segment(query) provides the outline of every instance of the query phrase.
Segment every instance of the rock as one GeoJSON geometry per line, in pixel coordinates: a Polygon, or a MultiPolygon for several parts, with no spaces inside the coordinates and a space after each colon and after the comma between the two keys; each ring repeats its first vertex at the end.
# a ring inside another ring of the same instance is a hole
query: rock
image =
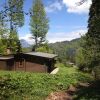
{"type": "Polygon", "coordinates": [[[59,70],[59,68],[55,68],[50,74],[56,74],[59,70]]]}

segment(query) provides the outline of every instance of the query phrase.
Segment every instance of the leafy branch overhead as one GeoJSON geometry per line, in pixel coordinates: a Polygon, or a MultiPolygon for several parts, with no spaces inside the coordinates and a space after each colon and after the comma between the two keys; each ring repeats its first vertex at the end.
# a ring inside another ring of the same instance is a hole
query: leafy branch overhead
{"type": "MultiPolygon", "coordinates": [[[[5,3],[4,7],[3,5],[3,10],[0,11],[0,18],[1,26],[4,28],[6,28],[10,30],[5,34],[10,34],[6,36],[8,36],[8,37],[6,41],[7,41],[6,44],[6,49],[9,48],[10,48],[12,53],[15,53],[16,51],[17,41],[19,41],[18,38],[17,34],[17,30],[18,28],[23,26],[24,24],[24,19],[23,6],[24,0],[9,0],[6,2],[5,3]]],[[[3,45],[5,45],[4,43],[3,45]]]]}

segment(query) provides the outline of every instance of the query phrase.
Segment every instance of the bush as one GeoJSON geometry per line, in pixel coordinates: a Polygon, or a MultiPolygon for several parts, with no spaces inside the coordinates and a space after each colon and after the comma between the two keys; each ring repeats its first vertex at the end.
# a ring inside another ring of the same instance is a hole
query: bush
{"type": "Polygon", "coordinates": [[[49,49],[48,43],[44,43],[46,44],[42,44],[40,47],[36,48],[36,51],[39,52],[52,53],[53,53],[53,51],[50,47],[49,49]]]}
{"type": "Polygon", "coordinates": [[[94,75],[96,80],[100,80],[100,66],[96,66],[94,69],[94,75]]]}

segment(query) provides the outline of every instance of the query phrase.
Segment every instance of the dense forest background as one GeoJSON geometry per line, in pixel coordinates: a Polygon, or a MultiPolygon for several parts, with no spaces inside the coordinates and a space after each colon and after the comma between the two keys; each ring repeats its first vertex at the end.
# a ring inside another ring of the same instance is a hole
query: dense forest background
{"type": "MultiPolygon", "coordinates": [[[[65,63],[63,64],[70,63],[74,63],[75,65],[76,61],[76,58],[78,51],[81,47],[80,46],[82,43],[82,39],[80,38],[76,38],[78,39],[74,39],[70,41],[65,41],[53,43],[43,44],[40,48],[39,47],[37,51],[45,52],[49,53],[53,53],[58,55],[58,59],[59,61],[65,63]]],[[[21,39],[23,40],[20,40],[23,48],[23,52],[30,52],[32,48],[32,46],[28,44],[25,40],[21,39]]]]}
{"type": "Polygon", "coordinates": [[[76,39],[69,41],[58,42],[49,44],[49,46],[53,51],[54,53],[58,55],[58,57],[59,61],[65,62],[64,63],[69,61],[70,62],[76,63],[75,62],[75,58],[77,51],[80,47],[80,45],[81,39],[79,38],[77,39],[76,39]]]}

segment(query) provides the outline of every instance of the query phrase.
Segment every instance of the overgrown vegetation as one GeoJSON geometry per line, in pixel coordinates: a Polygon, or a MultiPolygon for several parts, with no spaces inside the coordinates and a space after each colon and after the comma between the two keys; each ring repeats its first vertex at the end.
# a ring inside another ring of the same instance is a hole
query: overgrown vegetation
{"type": "MultiPolygon", "coordinates": [[[[55,75],[34,73],[14,72],[0,72],[0,99],[3,100],[7,100],[22,99],[26,99],[41,100],[47,97],[49,93],[56,91],[64,90],[68,88],[70,84],[76,85],[79,82],[86,82],[92,80],[92,78],[87,74],[78,71],[77,69],[73,68],[68,68],[63,65],[64,64],[60,64],[56,66],[63,66],[60,69],[59,73],[55,75]]],[[[58,54],[59,58],[59,62],[67,63],[65,61],[69,61],[77,64],[80,70],[85,71],[92,72],[95,78],[100,80],[100,0],[92,0],[92,4],[90,10],[88,24],[88,30],[87,34],[83,38],[83,43],[80,48],[79,44],[81,40],[79,39],[71,41],[66,41],[53,44],[49,44],[50,48],[46,45],[42,45],[42,46],[36,49],[36,51],[46,52],[50,53],[54,53],[58,54]],[[51,47],[53,51],[50,49],[51,47]]],[[[18,27],[22,27],[24,23],[24,18],[23,5],[24,1],[22,0],[21,0],[17,2],[17,0],[8,0],[7,4],[9,4],[3,8],[8,9],[4,13],[0,12],[0,45],[1,45],[0,49],[0,53],[5,54],[7,54],[7,49],[9,48],[11,49],[13,53],[15,53],[17,48],[19,53],[21,50],[22,52],[20,43],[18,39],[17,33],[17,29],[18,27]],[[9,27],[5,27],[5,25],[7,26],[9,27]]],[[[48,19],[47,19],[43,4],[42,4],[41,0],[34,0],[36,1],[33,5],[32,12],[30,12],[31,14],[31,23],[30,21],[31,29],[32,34],[33,32],[33,37],[35,40],[35,46],[37,46],[45,42],[45,38],[46,34],[48,31],[48,19]]],[[[99,100],[97,96],[94,98],[89,98],[89,96],[94,95],[95,90],[91,88],[90,86],[89,91],[93,90],[93,95],[92,93],[88,94],[86,92],[88,92],[87,89],[83,89],[78,93],[77,97],[79,96],[81,97],[77,99],[84,100],[99,100]]],[[[99,91],[95,92],[98,94],[99,91]]],[[[81,0],[84,1],[86,0],[81,0]]]]}
{"type": "Polygon", "coordinates": [[[94,76],[95,78],[100,80],[100,0],[92,0],[92,4],[90,8],[88,23],[88,31],[84,37],[83,40],[82,51],[81,55],[82,54],[84,60],[82,61],[81,66],[82,67],[86,69],[89,69],[87,70],[94,73],[94,76]]]}
{"type": "Polygon", "coordinates": [[[88,81],[92,80],[92,77],[91,79],[90,75],[79,72],[78,70],[74,68],[70,68],[64,67],[64,65],[59,64],[56,66],[61,66],[59,65],[63,66],[58,68],[60,68],[60,71],[55,75],[46,74],[42,73],[32,73],[16,72],[7,72],[1,71],[0,74],[0,99],[4,100],[8,99],[6,100],[12,100],[16,99],[18,100],[19,98],[21,99],[25,99],[40,100],[44,100],[51,92],[65,90],[71,85],[69,84],[73,84],[74,85],[81,81],[85,82],[88,81]]]}

